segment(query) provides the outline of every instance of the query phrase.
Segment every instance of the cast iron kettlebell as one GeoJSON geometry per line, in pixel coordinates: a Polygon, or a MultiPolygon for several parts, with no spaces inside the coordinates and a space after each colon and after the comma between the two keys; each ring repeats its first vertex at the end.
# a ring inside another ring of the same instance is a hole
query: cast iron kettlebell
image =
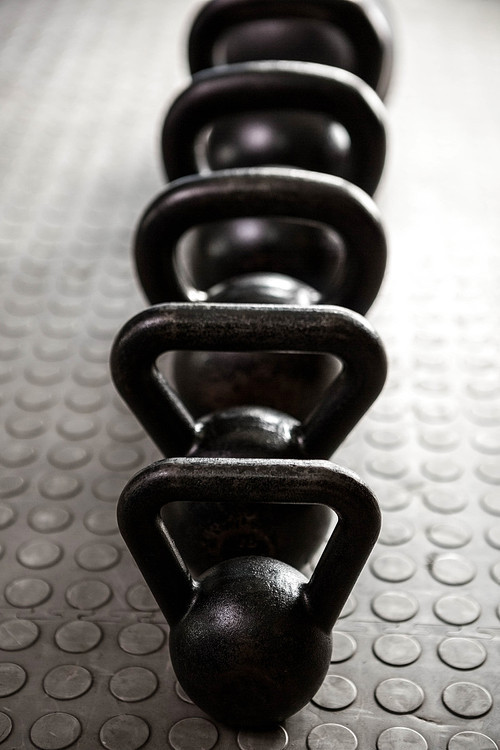
{"type": "Polygon", "coordinates": [[[206,168],[213,170],[280,165],[331,174],[345,179],[372,195],[382,175],[386,151],[385,107],[373,90],[358,77],[345,71],[311,63],[279,61],[263,61],[238,64],[206,70],[197,74],[191,83],[170,105],[162,130],[162,153],[167,178],[171,180],[194,174],[206,168]]]}
{"type": "MultiPolygon", "coordinates": [[[[257,302],[309,305],[321,302],[326,288],[335,282],[337,287],[341,286],[342,274],[347,265],[345,243],[333,227],[311,221],[281,217],[265,217],[251,216],[219,221],[215,220],[199,225],[195,206],[193,206],[192,228],[185,232],[175,254],[178,273],[188,277],[193,289],[206,290],[207,301],[217,301],[220,294],[225,292],[229,281],[243,278],[255,287],[254,279],[258,280],[259,292],[263,292],[262,277],[280,280],[279,286],[274,283],[272,290],[267,283],[269,295],[267,299],[251,300],[257,302]]],[[[250,301],[234,298],[223,301],[250,301]]],[[[165,298],[164,302],[173,300],[165,298]]]]}
{"type": "Polygon", "coordinates": [[[181,458],[160,461],[137,474],[124,489],[118,505],[118,521],[123,536],[171,628],[169,641],[172,665],[180,683],[190,698],[202,709],[221,722],[241,728],[262,728],[284,720],[301,709],[315,694],[325,677],[331,659],[331,630],[377,538],[380,526],[380,514],[376,500],[368,488],[352,473],[323,461],[262,460],[181,458]],[[337,513],[338,523],[309,581],[290,565],[265,557],[246,557],[227,560],[209,570],[198,580],[192,580],[173,544],[161,516],[162,507],[172,503],[211,503],[244,497],[256,504],[282,504],[323,503],[337,513]]]}
{"type": "MultiPolygon", "coordinates": [[[[321,353],[253,351],[177,351],[170,354],[170,363],[172,384],[196,420],[218,410],[252,404],[269,407],[288,414],[297,419],[305,419],[318,403],[325,391],[342,369],[339,361],[330,355],[321,353]]],[[[218,285],[218,291],[212,295],[212,300],[219,303],[276,304],[303,306],[308,299],[315,304],[306,285],[285,276],[269,274],[246,274],[234,277],[218,285]]]]}

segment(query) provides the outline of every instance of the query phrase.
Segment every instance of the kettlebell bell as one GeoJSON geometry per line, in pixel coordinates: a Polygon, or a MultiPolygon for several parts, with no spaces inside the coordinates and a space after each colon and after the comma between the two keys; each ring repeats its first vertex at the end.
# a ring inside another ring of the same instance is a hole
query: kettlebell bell
{"type": "Polygon", "coordinates": [[[118,520],[121,533],[171,628],[169,641],[171,662],[179,682],[190,698],[203,710],[222,723],[240,728],[257,729],[281,722],[301,709],[318,692],[331,660],[331,630],[377,538],[380,527],[380,512],[373,494],[354,474],[325,461],[203,458],[186,458],[162,460],[138,473],[123,490],[118,506],[118,520]],[[255,504],[276,504],[279,511],[290,504],[324,504],[336,513],[338,522],[309,581],[291,566],[272,558],[250,556],[225,560],[195,580],[189,575],[162,519],[162,509],[170,503],[217,503],[222,498],[239,500],[243,496],[255,504]]]}
{"type": "Polygon", "coordinates": [[[305,303],[340,305],[364,315],[377,296],[385,271],[387,248],[385,235],[376,204],[362,189],[338,177],[303,170],[278,167],[262,167],[249,169],[234,169],[178,179],[157,196],[141,217],[134,240],[135,259],[139,280],[150,304],[181,301],[210,302],[229,277],[270,273],[290,277],[293,283],[309,287],[305,303]],[[196,235],[185,255],[179,252],[185,238],[195,230],[196,235]],[[240,220],[254,235],[254,241],[242,240],[240,220]],[[230,223],[231,230],[221,243],[220,238],[230,223]]]}
{"type": "MultiPolygon", "coordinates": [[[[218,410],[254,404],[272,408],[302,420],[314,409],[325,391],[341,370],[340,361],[330,355],[321,353],[253,351],[177,351],[170,354],[170,368],[172,385],[196,419],[218,410]]],[[[269,273],[265,274],[246,274],[231,278],[220,284],[211,298],[216,303],[303,305],[311,297],[305,284],[285,276],[269,273]]]]}

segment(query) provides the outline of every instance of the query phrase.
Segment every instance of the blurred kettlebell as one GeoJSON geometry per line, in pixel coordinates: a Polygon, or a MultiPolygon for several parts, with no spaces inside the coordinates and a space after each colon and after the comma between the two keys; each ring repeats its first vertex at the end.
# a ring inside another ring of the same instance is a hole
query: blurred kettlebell
{"type": "Polygon", "coordinates": [[[202,709],[221,722],[241,728],[262,728],[280,722],[301,709],[318,692],[331,660],[331,630],[377,538],[380,527],[380,511],[372,493],[354,474],[324,461],[183,458],[160,461],[137,474],[122,492],[118,508],[119,529],[170,625],[170,656],[178,681],[191,699],[202,709]],[[290,504],[319,503],[329,506],[338,516],[337,525],[309,581],[291,566],[272,558],[252,556],[226,560],[206,572],[198,581],[188,574],[162,520],[161,509],[172,503],[211,503],[243,497],[255,504],[276,504],[279,511],[290,504]]]}
{"type": "Polygon", "coordinates": [[[189,60],[191,73],[216,66],[259,60],[306,60],[348,70],[363,78],[382,98],[386,95],[392,73],[393,55],[393,34],[385,3],[380,0],[279,0],[212,0],[202,6],[191,27],[189,42],[189,60]]]}

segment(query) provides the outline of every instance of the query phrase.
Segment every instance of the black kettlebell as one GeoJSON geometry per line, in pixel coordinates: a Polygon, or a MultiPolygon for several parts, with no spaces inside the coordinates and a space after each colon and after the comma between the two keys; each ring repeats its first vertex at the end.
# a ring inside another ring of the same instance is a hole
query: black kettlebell
{"type": "MultiPolygon", "coordinates": [[[[351,311],[326,305],[302,308],[295,306],[275,305],[170,303],[149,308],[132,319],[116,337],[111,356],[112,374],[117,388],[165,456],[256,458],[329,458],[381,390],[386,374],[385,354],[379,339],[365,319],[351,311]],[[310,356],[319,353],[336,357],[342,364],[342,371],[317,399],[313,409],[302,421],[285,411],[256,403],[219,409],[196,420],[156,366],[157,359],[168,351],[236,352],[235,369],[241,352],[274,352],[278,350],[310,356]]],[[[319,505],[286,507],[277,513],[275,505],[253,505],[244,497],[236,504],[222,502],[196,507],[191,504],[169,507],[167,521],[174,540],[192,572],[198,574],[225,558],[252,553],[276,557],[300,569],[309,563],[324,540],[331,519],[326,509],[319,505]]]]}
{"type": "Polygon", "coordinates": [[[376,93],[360,78],[346,71],[312,63],[283,61],[261,61],[237,64],[205,70],[195,75],[191,83],[170,106],[162,129],[162,154],[167,177],[171,180],[194,174],[207,167],[212,170],[266,166],[288,166],[335,175],[346,179],[371,194],[375,191],[382,174],[386,153],[385,108],[376,93]]]}
{"type": "Polygon", "coordinates": [[[171,661],[180,684],[198,706],[219,721],[240,728],[263,728],[282,721],[301,709],[317,692],[330,664],[332,628],[379,534],[380,514],[376,500],[368,488],[351,473],[324,461],[204,459],[185,458],[160,461],[137,474],[123,491],[117,510],[121,532],[171,628],[169,641],[171,661]],[[338,523],[309,581],[292,567],[274,559],[251,556],[223,561],[195,581],[187,572],[165,526],[162,511],[165,505],[200,503],[204,505],[245,497],[255,504],[276,504],[279,511],[290,504],[323,503],[337,514],[338,523]]]}
{"type": "Polygon", "coordinates": [[[361,189],[337,177],[295,169],[262,167],[251,169],[235,169],[176,180],[163,191],[146,210],[139,223],[135,238],[135,258],[139,279],[150,303],[179,301],[206,302],[225,292],[227,281],[244,275],[255,279],[255,274],[275,274],[266,287],[284,291],[282,297],[266,301],[296,302],[298,294],[300,304],[335,304],[365,314],[377,295],[384,275],[387,250],[385,236],[376,205],[361,189]]]}
{"type": "Polygon", "coordinates": [[[243,0],[213,0],[203,6],[192,24],[189,41],[189,58],[191,73],[218,65],[259,60],[305,60],[349,70],[362,78],[384,98],[391,78],[393,55],[393,34],[383,3],[376,0],[243,0]]]}

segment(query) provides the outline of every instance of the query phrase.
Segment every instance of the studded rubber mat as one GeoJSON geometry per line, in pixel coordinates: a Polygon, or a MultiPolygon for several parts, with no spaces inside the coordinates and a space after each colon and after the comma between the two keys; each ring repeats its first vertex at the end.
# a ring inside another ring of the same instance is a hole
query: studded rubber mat
{"type": "Polygon", "coordinates": [[[377,198],[390,239],[390,264],[384,287],[369,317],[384,339],[391,363],[389,381],[381,397],[335,456],[336,461],[357,471],[376,492],[385,515],[381,538],[335,629],[333,659],[328,676],[312,702],[284,725],[266,733],[235,732],[215,724],[182,695],[168,662],[168,630],[117,531],[114,508],[121,489],[134,472],[159,455],[113,390],[108,369],[109,346],[121,325],[145,305],[134,275],[130,249],[134,223],[162,184],[158,140],[162,117],[175,92],[188,81],[184,44],[195,6],[186,0],[3,0],[0,6],[0,178],[2,182],[0,236],[0,411],[0,745],[11,750],[99,749],[248,750],[496,750],[500,745],[500,299],[499,144],[500,4],[492,0],[397,0],[392,9],[397,45],[395,76],[389,101],[390,155],[377,198]]]}

